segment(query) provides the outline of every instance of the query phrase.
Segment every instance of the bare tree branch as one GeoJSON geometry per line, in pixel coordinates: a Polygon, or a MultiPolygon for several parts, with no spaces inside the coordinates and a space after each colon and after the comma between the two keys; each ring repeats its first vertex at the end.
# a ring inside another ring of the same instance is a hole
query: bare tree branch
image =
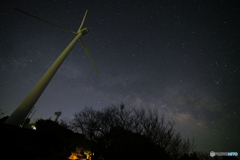
{"type": "MultiPolygon", "coordinates": [[[[112,128],[119,127],[129,131],[143,135],[151,139],[152,142],[157,145],[164,148],[166,152],[172,157],[180,157],[181,155],[190,153],[196,147],[194,144],[194,139],[191,144],[188,138],[185,142],[181,137],[180,133],[177,133],[173,130],[175,123],[172,119],[166,123],[164,117],[164,115],[160,118],[156,107],[154,110],[148,110],[147,113],[145,109],[138,109],[134,108],[130,110],[126,110],[124,105],[122,104],[118,107],[113,105],[105,108],[100,111],[97,111],[91,108],[86,107],[80,112],[74,114],[74,118],[71,124],[74,129],[84,135],[87,139],[97,144],[99,140],[109,134],[112,128]]],[[[109,146],[111,142],[111,138],[104,140],[105,147],[109,146]]]]}

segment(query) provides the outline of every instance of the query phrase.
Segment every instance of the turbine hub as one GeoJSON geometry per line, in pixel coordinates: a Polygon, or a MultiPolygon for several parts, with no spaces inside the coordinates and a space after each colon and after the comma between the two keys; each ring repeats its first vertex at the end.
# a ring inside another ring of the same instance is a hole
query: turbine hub
{"type": "Polygon", "coordinates": [[[87,28],[85,28],[80,31],[82,34],[83,35],[87,34],[89,31],[87,28]]]}

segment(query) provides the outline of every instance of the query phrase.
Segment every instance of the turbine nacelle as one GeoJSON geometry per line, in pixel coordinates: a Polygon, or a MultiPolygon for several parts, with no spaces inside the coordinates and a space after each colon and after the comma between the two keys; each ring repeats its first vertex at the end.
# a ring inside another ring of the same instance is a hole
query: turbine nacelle
{"type": "Polygon", "coordinates": [[[77,34],[82,33],[82,36],[90,32],[89,31],[87,28],[85,28],[81,30],[82,31],[77,32],[77,34]]]}

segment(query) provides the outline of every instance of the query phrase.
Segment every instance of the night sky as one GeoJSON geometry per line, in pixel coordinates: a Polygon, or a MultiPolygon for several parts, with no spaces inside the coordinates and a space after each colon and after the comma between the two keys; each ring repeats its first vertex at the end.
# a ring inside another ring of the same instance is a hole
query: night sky
{"type": "Polygon", "coordinates": [[[35,105],[36,112],[32,117],[32,121],[41,118],[46,119],[50,117],[55,118],[54,112],[62,111],[61,119],[71,120],[74,113],[80,111],[86,106],[92,107],[99,110],[112,104],[117,105],[123,102],[127,108],[133,107],[150,109],[157,107],[160,115],[165,114],[166,120],[172,119],[176,122],[175,129],[180,132],[183,138],[194,138],[197,146],[195,150],[200,151],[215,151],[240,152],[240,41],[240,1],[222,0],[192,1],[162,0],[122,0],[118,1],[68,0],[0,0],[0,27],[1,31],[0,48],[0,109],[6,113],[0,117],[10,115],[14,111],[61,53],[75,36],[15,10],[14,7],[70,30],[77,32],[87,9],[88,11],[83,27],[87,27],[90,32],[81,38],[87,47],[99,71],[98,75],[80,43],[77,43],[35,105]]]}

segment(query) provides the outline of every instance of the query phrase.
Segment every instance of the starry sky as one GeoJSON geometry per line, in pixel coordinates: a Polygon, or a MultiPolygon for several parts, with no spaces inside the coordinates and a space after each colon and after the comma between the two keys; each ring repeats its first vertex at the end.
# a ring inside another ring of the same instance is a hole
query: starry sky
{"type": "Polygon", "coordinates": [[[240,6],[238,0],[195,0],[191,1],[165,0],[122,0],[118,1],[78,0],[20,0],[2,0],[0,4],[0,26],[1,30],[0,49],[0,108],[5,113],[2,117],[11,114],[24,99],[51,65],[75,36],[15,10],[14,7],[70,30],[77,32],[86,10],[88,11],[83,27],[87,27],[90,32],[81,38],[87,47],[99,71],[98,75],[80,43],[77,43],[51,81],[35,105],[35,112],[32,116],[33,121],[39,118],[46,119],[50,117],[55,118],[54,112],[62,111],[61,119],[71,120],[74,113],[80,111],[87,106],[97,109],[101,109],[112,104],[117,105],[123,102],[127,108],[133,107],[151,109],[158,108],[160,115],[165,115],[166,120],[172,119],[176,122],[175,130],[180,132],[183,138],[195,138],[196,151],[236,151],[240,152],[240,70],[239,56],[240,50],[240,6]]]}

